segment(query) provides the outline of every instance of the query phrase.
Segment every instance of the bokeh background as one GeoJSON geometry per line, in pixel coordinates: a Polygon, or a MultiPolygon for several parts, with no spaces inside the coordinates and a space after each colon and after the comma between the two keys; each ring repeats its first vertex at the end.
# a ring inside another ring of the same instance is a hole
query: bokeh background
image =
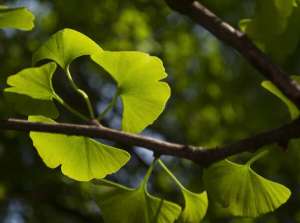
{"type": "MultiPolygon", "coordinates": [[[[162,59],[169,75],[167,80],[172,90],[172,96],[164,112],[154,124],[145,130],[143,134],[175,142],[209,146],[214,146],[226,143],[252,135],[258,132],[276,127],[290,120],[287,110],[279,100],[260,87],[262,76],[256,71],[234,50],[225,45],[203,29],[184,17],[170,10],[162,0],[113,0],[63,0],[11,0],[0,2],[9,6],[26,6],[36,15],[36,26],[32,32],[9,30],[0,31],[0,89],[5,88],[7,76],[15,73],[24,68],[31,66],[31,54],[53,33],[66,27],[75,29],[89,36],[107,50],[137,50],[147,52],[162,59]]],[[[0,131],[0,222],[9,223],[65,223],[102,222],[101,212],[90,195],[86,191],[85,183],[76,182],[62,175],[59,169],[54,170],[47,168],[38,155],[27,134],[10,131],[0,131]]],[[[211,207],[203,223],[225,222],[232,223],[238,222],[291,223],[300,222],[300,156],[299,143],[295,141],[290,143],[289,151],[284,151],[276,146],[270,155],[257,162],[254,167],[257,172],[265,177],[279,182],[289,187],[293,194],[289,201],[275,212],[256,219],[218,218],[211,207]]],[[[114,95],[115,87],[111,79],[85,56],[76,60],[72,65],[72,71],[77,84],[89,94],[97,111],[101,111],[114,95]]],[[[251,0],[207,0],[201,1],[227,21],[237,27],[241,19],[251,17],[254,12],[255,1],[251,0]]],[[[140,148],[132,148],[132,159],[123,169],[108,178],[129,186],[137,186],[152,159],[152,153],[140,148]]],[[[170,157],[163,157],[169,167],[188,189],[198,192],[203,191],[202,169],[189,161],[170,157]]],[[[182,202],[180,196],[173,183],[161,169],[157,168],[152,175],[150,189],[151,193],[165,197],[173,201],[182,202]]],[[[74,93],[59,70],[55,76],[55,88],[62,94],[64,99],[84,113],[84,102],[74,93]]],[[[297,48],[287,59],[280,63],[291,75],[300,74],[299,60],[300,49],[297,48]]],[[[120,127],[121,102],[104,120],[106,125],[115,128],[120,127]]],[[[0,117],[23,117],[13,112],[0,94],[0,117]]],[[[67,122],[79,122],[70,114],[61,108],[62,115],[59,120],[67,122]]],[[[235,158],[242,161],[249,158],[250,154],[244,154],[235,158]]],[[[127,145],[116,145],[126,149],[127,145]]]]}

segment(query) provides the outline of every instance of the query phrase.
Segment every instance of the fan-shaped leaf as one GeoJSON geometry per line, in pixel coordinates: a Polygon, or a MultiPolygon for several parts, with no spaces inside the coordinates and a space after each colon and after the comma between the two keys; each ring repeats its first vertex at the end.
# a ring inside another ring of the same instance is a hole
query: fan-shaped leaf
{"type": "Polygon", "coordinates": [[[0,28],[14,28],[24,30],[31,30],[34,26],[34,15],[27,9],[23,7],[19,8],[8,8],[4,6],[0,6],[0,28]]]}
{"type": "Polygon", "coordinates": [[[64,29],[59,31],[51,36],[49,40],[45,43],[34,53],[33,58],[33,62],[35,63],[41,60],[45,59],[49,59],[54,61],[60,65],[65,70],[69,64],[70,65],[73,60],[81,56],[87,55],[96,54],[102,51],[101,47],[99,46],[92,40],[90,38],[79,32],[71,29],[64,29]]]}
{"type": "Polygon", "coordinates": [[[147,191],[145,184],[141,184],[137,189],[133,189],[105,180],[101,180],[100,185],[93,186],[93,190],[96,198],[96,201],[101,209],[106,223],[114,223],[118,222],[127,223],[172,223],[179,217],[181,210],[179,206],[171,202],[150,195],[147,191]]]}
{"type": "MultiPolygon", "coordinates": [[[[59,134],[55,134],[32,132],[31,131],[30,136],[37,151],[47,166],[51,168],[55,168],[61,165],[62,172],[69,177],[81,181],[87,181],[96,178],[102,178],[109,174],[113,173],[119,170],[122,166],[126,164],[130,157],[130,155],[125,151],[108,146],[86,137],[70,136],[59,134]]],[[[29,121],[40,122],[55,123],[53,120],[39,116],[30,116],[29,121]]]]}
{"type": "Polygon", "coordinates": [[[136,133],[142,131],[145,127],[154,122],[163,110],[170,95],[170,89],[167,83],[159,81],[167,76],[162,63],[160,59],[141,52],[113,52],[105,51],[102,53],[97,55],[93,55],[92,59],[106,70],[114,78],[118,85],[119,91],[123,104],[123,109],[122,130],[136,133]]]}
{"type": "Polygon", "coordinates": [[[290,196],[291,193],[289,189],[282,185],[275,182],[273,182],[262,177],[256,173],[251,169],[249,164],[241,165],[226,160],[215,164],[208,168],[204,173],[204,181],[210,198],[215,202],[221,205],[221,207],[226,208],[227,212],[234,216],[252,217],[256,217],[269,212],[273,211],[286,202],[290,196]]]}
{"type": "Polygon", "coordinates": [[[7,82],[10,86],[4,90],[6,97],[13,105],[17,112],[23,114],[40,115],[44,115],[55,118],[58,116],[58,112],[52,100],[57,97],[54,91],[51,80],[56,67],[56,63],[49,63],[39,67],[29,68],[23,70],[14,75],[8,77],[7,82]]]}
{"type": "Polygon", "coordinates": [[[185,207],[181,215],[180,222],[185,223],[198,223],[203,219],[206,214],[208,206],[208,201],[207,194],[206,192],[198,193],[194,193],[186,189],[182,188],[181,190],[184,197],[185,203],[185,207]]]}
{"type": "Polygon", "coordinates": [[[287,98],[271,81],[263,81],[261,85],[270,92],[279,98],[284,103],[285,103],[290,113],[292,119],[295,119],[299,117],[300,113],[300,112],[294,103],[287,98]]]}
{"type": "Polygon", "coordinates": [[[165,171],[173,180],[179,188],[180,189],[184,199],[184,208],[182,212],[180,217],[179,222],[184,223],[199,223],[204,217],[207,211],[208,205],[207,193],[205,191],[201,193],[194,193],[186,189],[173,174],[164,163],[160,160],[158,160],[158,162],[165,171]]]}

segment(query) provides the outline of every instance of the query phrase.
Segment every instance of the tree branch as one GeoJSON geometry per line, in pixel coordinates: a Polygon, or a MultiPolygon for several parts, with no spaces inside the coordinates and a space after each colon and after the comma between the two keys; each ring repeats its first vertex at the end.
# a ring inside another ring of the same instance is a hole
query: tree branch
{"type": "Polygon", "coordinates": [[[143,147],[162,155],[170,155],[191,160],[202,166],[206,166],[210,164],[230,156],[244,152],[254,152],[263,146],[284,141],[288,142],[291,139],[300,137],[300,118],[279,128],[264,132],[248,138],[235,142],[231,144],[214,148],[209,148],[172,143],[134,134],[127,133],[102,126],[84,125],[61,123],[57,123],[53,124],[45,123],[30,122],[26,120],[16,119],[0,120],[0,129],[5,130],[12,130],[30,132],[30,131],[54,133],[59,133],[69,135],[77,135],[104,139],[116,142],[143,147]]]}
{"type": "Polygon", "coordinates": [[[205,28],[212,33],[212,34],[223,42],[229,45],[238,51],[251,64],[259,71],[268,79],[274,83],[284,94],[300,108],[300,86],[294,81],[290,79],[288,74],[284,71],[277,65],[272,62],[270,58],[254,45],[252,41],[246,36],[246,34],[236,29],[221,19],[203,5],[197,1],[193,0],[165,0],[168,5],[173,9],[181,13],[186,15],[197,23],[205,28]]]}

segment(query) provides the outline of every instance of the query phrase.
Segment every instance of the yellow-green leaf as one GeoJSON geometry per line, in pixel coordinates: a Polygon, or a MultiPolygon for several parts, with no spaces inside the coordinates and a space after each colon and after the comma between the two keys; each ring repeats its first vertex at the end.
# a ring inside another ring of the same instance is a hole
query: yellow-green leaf
{"type": "Polygon", "coordinates": [[[92,55],[92,59],[106,70],[114,79],[118,85],[118,90],[123,103],[123,111],[122,128],[124,131],[136,133],[141,132],[146,127],[154,122],[162,112],[170,95],[170,89],[167,83],[160,81],[168,76],[167,75],[160,59],[141,52],[116,52],[104,51],[102,54],[92,55]]]}
{"type": "Polygon", "coordinates": [[[51,36],[49,40],[44,43],[33,55],[33,62],[35,63],[41,60],[47,59],[52,60],[59,64],[65,70],[71,63],[75,59],[81,56],[88,55],[96,54],[102,51],[101,47],[95,43],[95,42],[85,35],[77,31],[68,28],[59,31],[51,36]]]}
{"type": "MultiPolygon", "coordinates": [[[[47,166],[51,168],[55,168],[61,165],[62,173],[71,178],[80,181],[88,181],[94,178],[103,178],[107,175],[116,172],[129,161],[130,155],[125,151],[109,146],[103,144],[87,137],[73,136],[58,134],[31,132],[30,136],[37,151],[47,166]]],[[[52,120],[41,116],[30,116],[28,120],[36,122],[56,123],[52,120]]]]}
{"type": "Polygon", "coordinates": [[[205,170],[204,175],[204,179],[209,198],[218,204],[223,208],[226,208],[226,212],[233,216],[252,217],[257,217],[263,214],[274,211],[288,200],[291,194],[290,190],[286,187],[278,183],[266,179],[254,172],[251,168],[249,163],[244,165],[237,164],[227,160],[225,160],[212,165],[212,166],[205,170]]]}
{"type": "Polygon", "coordinates": [[[28,9],[23,7],[17,8],[8,8],[4,6],[0,7],[0,28],[14,28],[24,30],[31,30],[34,26],[34,16],[28,9]]]}

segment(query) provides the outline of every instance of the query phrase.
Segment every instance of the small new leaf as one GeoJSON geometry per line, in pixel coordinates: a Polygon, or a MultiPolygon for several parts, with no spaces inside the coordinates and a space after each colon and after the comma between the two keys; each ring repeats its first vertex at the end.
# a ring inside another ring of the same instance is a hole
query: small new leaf
{"type": "Polygon", "coordinates": [[[242,165],[225,160],[215,164],[208,168],[204,173],[204,179],[208,194],[212,201],[226,210],[227,214],[234,216],[249,217],[257,217],[263,214],[274,211],[288,200],[291,194],[290,190],[284,186],[275,182],[266,179],[256,173],[251,169],[250,164],[242,165]]]}
{"type": "Polygon", "coordinates": [[[105,180],[101,180],[99,185],[92,186],[93,190],[93,194],[95,195],[97,203],[101,209],[104,219],[106,223],[114,223],[118,222],[127,223],[174,223],[179,216],[182,209],[177,205],[173,203],[160,198],[155,197],[150,195],[147,191],[146,184],[141,184],[138,188],[134,189],[130,188],[105,180]]]}
{"type": "MultiPolygon", "coordinates": [[[[61,165],[62,173],[71,178],[80,181],[88,181],[94,178],[103,178],[107,175],[116,172],[130,160],[130,155],[125,151],[109,146],[105,145],[87,137],[74,136],[70,136],[59,134],[40,133],[36,132],[30,132],[30,136],[36,149],[46,165],[50,168],[55,168],[61,165]]],[[[28,120],[36,122],[56,123],[52,120],[41,116],[30,116],[28,120]]]]}
{"type": "Polygon", "coordinates": [[[0,5],[0,28],[13,28],[23,30],[31,30],[34,26],[34,16],[28,9],[23,7],[19,8],[8,8],[0,5]]]}
{"type": "Polygon", "coordinates": [[[136,133],[140,132],[155,121],[164,109],[167,101],[170,96],[170,89],[167,83],[160,81],[168,76],[167,75],[160,59],[141,52],[115,52],[105,51],[100,54],[94,55],[91,58],[111,75],[117,83],[119,92],[123,103],[123,109],[122,128],[124,131],[136,133]]]}
{"type": "Polygon", "coordinates": [[[33,63],[37,63],[37,62],[45,59],[49,59],[54,61],[58,64],[64,69],[65,69],[70,65],[73,60],[81,56],[88,55],[96,54],[102,51],[101,47],[88,37],[81,33],[77,31],[68,28],[59,31],[51,36],[49,40],[44,43],[33,55],[33,63]]]}
{"type": "Polygon", "coordinates": [[[10,102],[16,111],[22,114],[31,115],[44,115],[55,118],[58,116],[58,112],[52,100],[57,97],[54,91],[52,84],[52,77],[56,67],[56,63],[49,63],[39,67],[27,68],[21,71],[14,75],[9,76],[7,80],[7,84],[11,86],[7,88],[4,91],[6,99],[10,102]]]}

